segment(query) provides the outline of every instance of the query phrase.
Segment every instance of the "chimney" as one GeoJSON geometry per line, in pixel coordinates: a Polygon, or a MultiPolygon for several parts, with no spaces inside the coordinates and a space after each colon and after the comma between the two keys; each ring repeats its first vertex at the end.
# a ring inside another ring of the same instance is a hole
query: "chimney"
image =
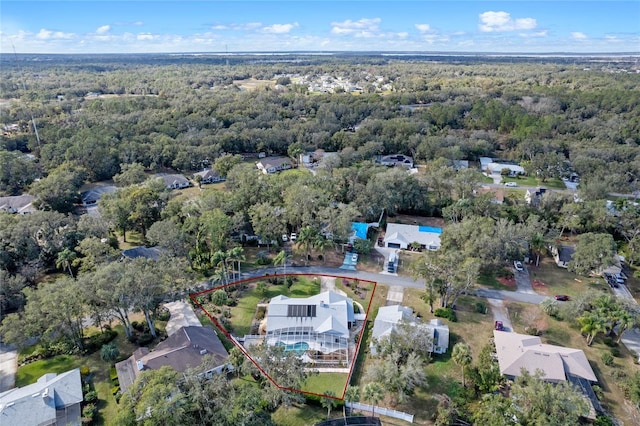
{"type": "Polygon", "coordinates": [[[207,349],[203,349],[199,351],[200,355],[205,355],[207,353],[207,349]]]}

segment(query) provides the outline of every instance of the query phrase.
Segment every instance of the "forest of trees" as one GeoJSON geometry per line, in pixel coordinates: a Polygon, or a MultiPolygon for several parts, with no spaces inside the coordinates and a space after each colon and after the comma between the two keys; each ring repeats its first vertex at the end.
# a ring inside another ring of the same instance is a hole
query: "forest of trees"
{"type": "MultiPolygon", "coordinates": [[[[0,214],[0,332],[6,342],[24,346],[32,336],[53,352],[82,351],[86,342],[82,324],[87,316],[99,320],[111,313],[130,337],[129,311],[142,312],[151,335],[161,300],[188,290],[197,276],[228,282],[230,265],[243,259],[241,244],[247,234],[278,242],[283,234],[298,232],[300,248],[324,252],[334,246],[321,235],[331,234],[336,244],[347,240],[353,220],[377,221],[383,210],[389,217],[402,213],[441,217],[446,222],[440,251],[423,253],[411,272],[426,281],[425,303],[448,308],[475,283],[478,275],[531,252],[538,257],[565,234],[577,235],[576,260],[569,268],[579,274],[600,268],[620,250],[632,266],[640,261],[640,208],[624,197],[616,198],[614,215],[604,200],[613,194],[637,194],[640,186],[640,76],[599,62],[541,59],[466,61],[456,58],[435,60],[368,57],[300,57],[288,63],[238,56],[228,66],[222,59],[143,56],[70,56],[38,61],[27,55],[0,59],[0,126],[0,197],[28,193],[36,197],[37,213],[25,215],[0,214]],[[579,175],[579,192],[550,191],[535,205],[507,198],[500,206],[474,190],[483,178],[476,164],[483,155],[519,163],[541,181],[579,175]],[[338,153],[320,162],[314,173],[296,172],[265,176],[241,155],[260,152],[291,157],[317,148],[338,153]],[[227,178],[224,191],[203,191],[187,202],[149,174],[172,170],[188,175],[209,166],[227,178]],[[75,215],[82,184],[112,179],[119,188],[99,202],[100,216],[75,215]],[[118,236],[125,242],[134,231],[144,243],[164,249],[159,263],[143,260],[119,262],[118,236]],[[366,89],[356,93],[310,93],[297,77],[318,77],[326,74],[347,79],[366,89]],[[376,165],[375,155],[410,154],[421,167],[419,173],[376,165]],[[271,80],[273,84],[247,90],[237,80],[271,80]],[[452,160],[470,160],[471,168],[458,170],[452,160]],[[381,90],[371,83],[378,75],[390,89],[381,90]],[[38,285],[54,272],[61,276],[44,286],[38,285]]],[[[188,402],[187,409],[171,414],[182,420],[195,418],[205,400],[223,405],[225,395],[233,399],[238,410],[225,412],[220,424],[232,424],[258,402],[263,409],[246,418],[248,424],[270,424],[268,412],[291,396],[287,394],[259,395],[239,384],[185,382],[163,390],[188,402]]],[[[376,401],[380,382],[401,402],[427,380],[419,374],[427,360],[396,348],[382,351],[379,365],[366,371],[371,386],[363,390],[363,400],[376,401]]],[[[589,336],[632,323],[609,301],[593,301],[572,315],[589,336]]],[[[488,351],[473,365],[461,345],[454,357],[478,394],[494,391],[499,378],[488,351]]],[[[520,407],[487,395],[475,417],[481,421],[498,412],[506,425],[513,416],[529,417],[520,407]]],[[[132,423],[147,403],[145,394],[123,399],[122,424],[132,423]]],[[[514,388],[525,401],[538,391],[556,395],[534,376],[519,381],[514,388]]],[[[576,405],[572,394],[548,407],[550,418],[561,419],[566,406],[576,405]]],[[[441,403],[442,418],[473,418],[452,402],[441,403]]],[[[147,375],[149,382],[176,379],[170,370],[147,375]]]]}

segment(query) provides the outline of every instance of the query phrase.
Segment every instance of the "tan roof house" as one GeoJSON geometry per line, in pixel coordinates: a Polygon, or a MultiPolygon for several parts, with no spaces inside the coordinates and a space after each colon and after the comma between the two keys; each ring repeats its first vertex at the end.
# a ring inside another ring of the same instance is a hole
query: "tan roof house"
{"type": "Polygon", "coordinates": [[[521,370],[524,368],[532,374],[537,370],[543,371],[543,379],[552,382],[568,381],[573,377],[585,379],[590,382],[597,382],[597,379],[583,351],[579,349],[570,348],[542,343],[540,337],[509,332],[499,331],[494,331],[494,338],[497,356],[501,374],[513,379],[521,375],[521,370]]]}

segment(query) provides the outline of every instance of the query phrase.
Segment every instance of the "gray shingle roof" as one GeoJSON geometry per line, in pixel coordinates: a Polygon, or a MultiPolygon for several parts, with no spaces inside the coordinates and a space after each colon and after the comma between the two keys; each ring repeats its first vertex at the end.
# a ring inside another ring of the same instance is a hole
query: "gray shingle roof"
{"type": "Polygon", "coordinates": [[[125,391],[133,383],[140,372],[138,364],[142,366],[144,370],[156,370],[164,366],[168,366],[179,372],[183,372],[190,368],[197,367],[202,363],[202,358],[206,355],[213,355],[219,365],[223,365],[228,354],[214,330],[208,327],[188,326],[180,329],[156,346],[153,351],[143,348],[137,349],[130,358],[116,364],[117,371],[121,389],[125,391]]]}
{"type": "Polygon", "coordinates": [[[63,425],[80,423],[80,412],[79,405],[83,400],[82,385],[79,368],[61,374],[49,373],[40,377],[36,383],[19,388],[11,389],[0,394],[0,425],[17,425],[26,426],[30,425],[57,424],[63,425]],[[61,413],[56,410],[67,407],[68,408],[61,413]]]}

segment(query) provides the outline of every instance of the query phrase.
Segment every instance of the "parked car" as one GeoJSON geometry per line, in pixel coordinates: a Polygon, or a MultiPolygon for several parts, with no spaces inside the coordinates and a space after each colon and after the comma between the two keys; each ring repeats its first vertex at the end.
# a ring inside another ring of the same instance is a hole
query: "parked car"
{"type": "Polygon", "coordinates": [[[504,331],[504,326],[502,321],[495,321],[495,330],[500,331],[504,331]]]}
{"type": "Polygon", "coordinates": [[[296,241],[297,237],[297,233],[291,233],[290,238],[291,241],[296,241]]]}
{"type": "Polygon", "coordinates": [[[353,253],[352,256],[351,260],[353,261],[351,262],[355,262],[353,263],[357,262],[358,258],[358,254],[357,253],[353,253]]]}
{"type": "Polygon", "coordinates": [[[568,301],[570,299],[568,295],[564,295],[560,294],[561,295],[555,295],[555,300],[562,301],[568,301]]]}
{"type": "Polygon", "coordinates": [[[282,240],[283,242],[287,242],[288,240],[288,235],[286,234],[282,234],[282,240]]]}
{"type": "Polygon", "coordinates": [[[517,271],[523,271],[523,265],[521,261],[514,261],[514,266],[517,271]]]}
{"type": "Polygon", "coordinates": [[[507,187],[516,187],[518,186],[516,182],[506,182],[505,185],[507,187]]]}

